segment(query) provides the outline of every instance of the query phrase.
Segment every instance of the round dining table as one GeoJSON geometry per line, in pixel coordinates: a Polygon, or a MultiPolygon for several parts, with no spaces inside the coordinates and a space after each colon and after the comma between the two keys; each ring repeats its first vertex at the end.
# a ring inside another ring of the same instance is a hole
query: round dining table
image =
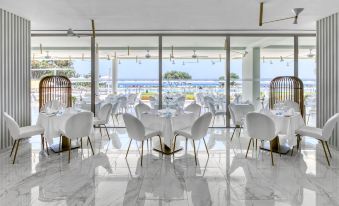
{"type": "Polygon", "coordinates": [[[161,152],[168,155],[172,154],[181,150],[183,148],[179,147],[175,150],[172,150],[173,145],[174,131],[186,128],[191,127],[194,121],[194,113],[191,112],[181,111],[170,109],[163,109],[161,110],[151,110],[142,114],[141,119],[146,128],[153,130],[160,131],[163,139],[163,145],[164,151],[161,151],[160,144],[155,146],[154,150],[161,152]]]}
{"type": "MultiPolygon", "coordinates": [[[[47,113],[45,112],[40,112],[38,118],[37,122],[36,124],[44,128],[44,136],[48,144],[53,152],[61,152],[65,150],[68,151],[69,145],[69,139],[66,137],[62,137],[62,151],[59,151],[60,146],[60,142],[55,143],[53,140],[57,137],[60,137],[60,130],[64,128],[67,121],[72,115],[82,112],[86,111],[85,110],[74,108],[67,108],[63,111],[56,111],[47,113]]],[[[71,148],[74,149],[79,147],[76,143],[72,144],[71,148]]],[[[94,131],[93,127],[91,133],[90,137],[93,138],[94,136],[94,131]]]]}
{"type": "MultiPolygon", "coordinates": [[[[272,141],[273,152],[275,152],[283,154],[287,154],[292,147],[297,145],[298,144],[298,140],[295,131],[305,126],[305,122],[303,118],[300,113],[301,112],[292,112],[290,113],[273,110],[266,112],[262,112],[266,115],[272,118],[276,126],[279,135],[272,141]],[[278,144],[280,144],[280,151],[278,151],[278,144]]],[[[268,144],[262,147],[262,148],[266,150],[269,150],[269,146],[268,144]]]]}

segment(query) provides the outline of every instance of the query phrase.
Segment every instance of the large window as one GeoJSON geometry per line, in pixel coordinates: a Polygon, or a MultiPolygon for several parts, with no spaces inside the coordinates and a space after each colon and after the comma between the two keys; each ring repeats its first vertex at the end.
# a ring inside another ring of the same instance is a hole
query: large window
{"type": "Polygon", "coordinates": [[[294,42],[293,37],[268,37],[231,37],[231,101],[237,103],[244,103],[249,102],[254,104],[258,109],[267,103],[269,96],[269,84],[272,79],[278,76],[294,76],[294,42]]]}
{"type": "MultiPolygon", "coordinates": [[[[98,79],[96,87],[96,92],[97,100],[96,105],[103,101],[108,101],[112,103],[118,102],[118,98],[123,96],[127,97],[127,102],[124,101],[120,102],[120,107],[116,113],[127,112],[134,113],[134,106],[140,101],[151,106],[158,105],[159,80],[158,65],[159,67],[158,56],[158,37],[144,37],[135,36],[131,37],[96,37],[97,57],[97,73],[96,78],[98,79]]],[[[114,126],[124,126],[120,115],[116,115],[118,121],[114,122],[114,126]]]]}
{"type": "Polygon", "coordinates": [[[87,104],[88,109],[90,109],[91,99],[91,66],[90,43],[90,39],[87,37],[76,38],[78,37],[32,37],[31,68],[31,92],[32,122],[36,122],[39,110],[39,82],[41,78],[47,75],[63,75],[68,77],[72,83],[72,99],[74,104],[82,100],[87,104]]]}
{"type": "Polygon", "coordinates": [[[305,103],[306,115],[306,123],[315,127],[316,123],[316,37],[299,37],[299,50],[298,67],[299,79],[303,80],[304,86],[305,103]]]}
{"type": "MultiPolygon", "coordinates": [[[[225,37],[186,37],[175,36],[171,37],[163,37],[163,55],[162,78],[163,106],[165,107],[170,103],[167,99],[174,99],[184,98],[185,102],[182,106],[186,106],[194,101],[203,106],[202,112],[209,111],[213,111],[205,100],[208,96],[215,106],[215,109],[225,111],[226,109],[226,96],[225,83],[226,69],[225,61],[226,57],[225,42],[225,37]]],[[[215,117],[215,119],[210,126],[222,127],[226,126],[225,123],[226,115],[220,115],[215,117]]]]}
{"type": "MultiPolygon", "coordinates": [[[[202,106],[202,112],[211,111],[204,97],[212,97],[216,110],[227,111],[227,93],[231,102],[240,103],[252,102],[258,109],[267,103],[269,96],[269,83],[275,76],[294,76],[295,53],[294,35],[262,35],[230,35],[230,45],[226,44],[226,35],[146,35],[103,35],[97,34],[96,41],[91,49],[90,32],[87,36],[76,37],[60,36],[32,36],[32,121],[36,121],[38,110],[38,90],[39,80],[45,75],[66,75],[72,82],[73,103],[80,103],[84,109],[90,110],[94,103],[97,111],[104,101],[116,101],[118,97],[124,96],[128,98],[126,105],[122,104],[117,112],[118,123],[111,122],[111,126],[124,126],[120,113],[126,112],[134,113],[134,106],[140,101],[155,109],[173,106],[169,105],[171,100],[181,97],[185,99],[181,106],[184,107],[191,103],[196,102],[202,106]],[[91,74],[91,50],[95,51],[95,71],[91,74]],[[227,75],[229,75],[230,83],[229,91],[227,87],[227,75]],[[230,53],[230,61],[227,60],[228,48],[230,53]],[[230,73],[226,72],[230,63],[230,73]],[[162,57],[160,62],[159,55],[159,49],[162,57]],[[95,84],[91,82],[94,75],[95,84]],[[160,91],[163,96],[158,96],[160,91]],[[91,101],[94,96],[95,102],[91,101]],[[92,95],[91,91],[96,91],[92,95]]],[[[298,76],[304,81],[305,91],[306,123],[314,124],[315,118],[316,75],[315,70],[315,36],[301,35],[297,37],[299,44],[298,67],[298,76]]],[[[225,127],[225,117],[217,117],[213,126],[220,127],[225,127]]]]}

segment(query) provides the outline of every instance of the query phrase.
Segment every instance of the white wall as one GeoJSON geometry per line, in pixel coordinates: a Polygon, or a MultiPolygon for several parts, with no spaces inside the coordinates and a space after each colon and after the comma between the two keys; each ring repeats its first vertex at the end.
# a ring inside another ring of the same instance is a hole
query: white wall
{"type": "MultiPolygon", "coordinates": [[[[317,126],[322,127],[325,123],[331,116],[339,111],[339,74],[338,67],[339,51],[338,53],[339,45],[339,36],[338,13],[337,13],[325,18],[317,21],[317,114],[317,126]]],[[[338,128],[336,128],[330,140],[330,144],[331,144],[338,148],[338,128]]]]}
{"type": "Polygon", "coordinates": [[[20,126],[25,126],[30,124],[31,115],[30,106],[30,21],[3,10],[0,7],[0,149],[8,147],[12,144],[12,140],[9,135],[8,130],[4,122],[3,112],[6,112],[13,116],[20,126]]]}

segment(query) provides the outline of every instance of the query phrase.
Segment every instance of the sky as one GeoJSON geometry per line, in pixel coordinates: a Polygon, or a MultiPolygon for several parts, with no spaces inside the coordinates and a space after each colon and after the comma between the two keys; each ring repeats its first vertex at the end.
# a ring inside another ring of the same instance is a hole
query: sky
{"type": "MultiPolygon", "coordinates": [[[[214,60],[213,62],[210,60],[199,60],[198,63],[192,59],[184,60],[177,60],[175,64],[167,59],[163,61],[163,73],[172,70],[183,71],[187,72],[191,75],[193,80],[213,80],[217,79],[221,76],[224,76],[225,70],[225,61],[214,60]]],[[[144,59],[137,62],[131,59],[127,60],[120,60],[120,64],[118,64],[118,80],[156,80],[158,77],[158,61],[153,59],[144,59]]],[[[293,75],[293,61],[288,60],[289,67],[286,61],[280,62],[280,60],[272,60],[272,65],[269,59],[266,59],[264,63],[262,61],[260,67],[261,67],[260,78],[263,79],[271,79],[277,76],[288,75],[293,75]]],[[[299,78],[307,80],[315,80],[316,77],[315,70],[316,65],[314,59],[299,59],[299,78]]],[[[74,60],[74,67],[77,73],[82,74],[86,74],[90,73],[90,61],[74,60]]],[[[100,76],[111,76],[112,61],[108,60],[100,60],[99,67],[99,72],[100,76]]],[[[231,62],[231,71],[239,75],[240,79],[242,78],[242,59],[233,59],[231,62]]]]}

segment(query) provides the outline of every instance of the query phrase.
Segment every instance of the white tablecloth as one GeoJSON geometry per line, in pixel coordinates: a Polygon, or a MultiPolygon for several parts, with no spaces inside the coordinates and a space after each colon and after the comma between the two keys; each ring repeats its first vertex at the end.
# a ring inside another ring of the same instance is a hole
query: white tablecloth
{"type": "MultiPolygon", "coordinates": [[[[69,110],[71,111],[67,111],[62,114],[53,115],[49,115],[45,113],[39,113],[37,124],[44,128],[45,132],[44,133],[45,138],[46,138],[49,145],[53,145],[53,138],[58,137],[60,136],[60,132],[59,134],[60,129],[64,128],[66,122],[68,118],[69,118],[73,115],[79,112],[80,111],[73,110],[69,110]]],[[[94,131],[92,127],[92,131],[90,137],[94,137],[94,131]]]]}
{"type": "Polygon", "coordinates": [[[170,147],[172,146],[172,140],[174,136],[174,131],[192,126],[192,125],[194,121],[194,113],[188,112],[186,112],[178,114],[174,114],[170,116],[162,115],[157,111],[155,112],[151,112],[146,114],[142,114],[141,120],[145,126],[145,127],[150,129],[155,130],[161,131],[161,135],[164,139],[164,144],[165,144],[170,147]]]}
{"type": "Polygon", "coordinates": [[[300,113],[296,113],[292,116],[276,115],[273,113],[270,114],[268,114],[274,121],[276,125],[277,129],[279,133],[279,139],[282,144],[286,144],[290,146],[293,146],[297,144],[297,139],[295,133],[296,130],[306,125],[300,113]]]}

